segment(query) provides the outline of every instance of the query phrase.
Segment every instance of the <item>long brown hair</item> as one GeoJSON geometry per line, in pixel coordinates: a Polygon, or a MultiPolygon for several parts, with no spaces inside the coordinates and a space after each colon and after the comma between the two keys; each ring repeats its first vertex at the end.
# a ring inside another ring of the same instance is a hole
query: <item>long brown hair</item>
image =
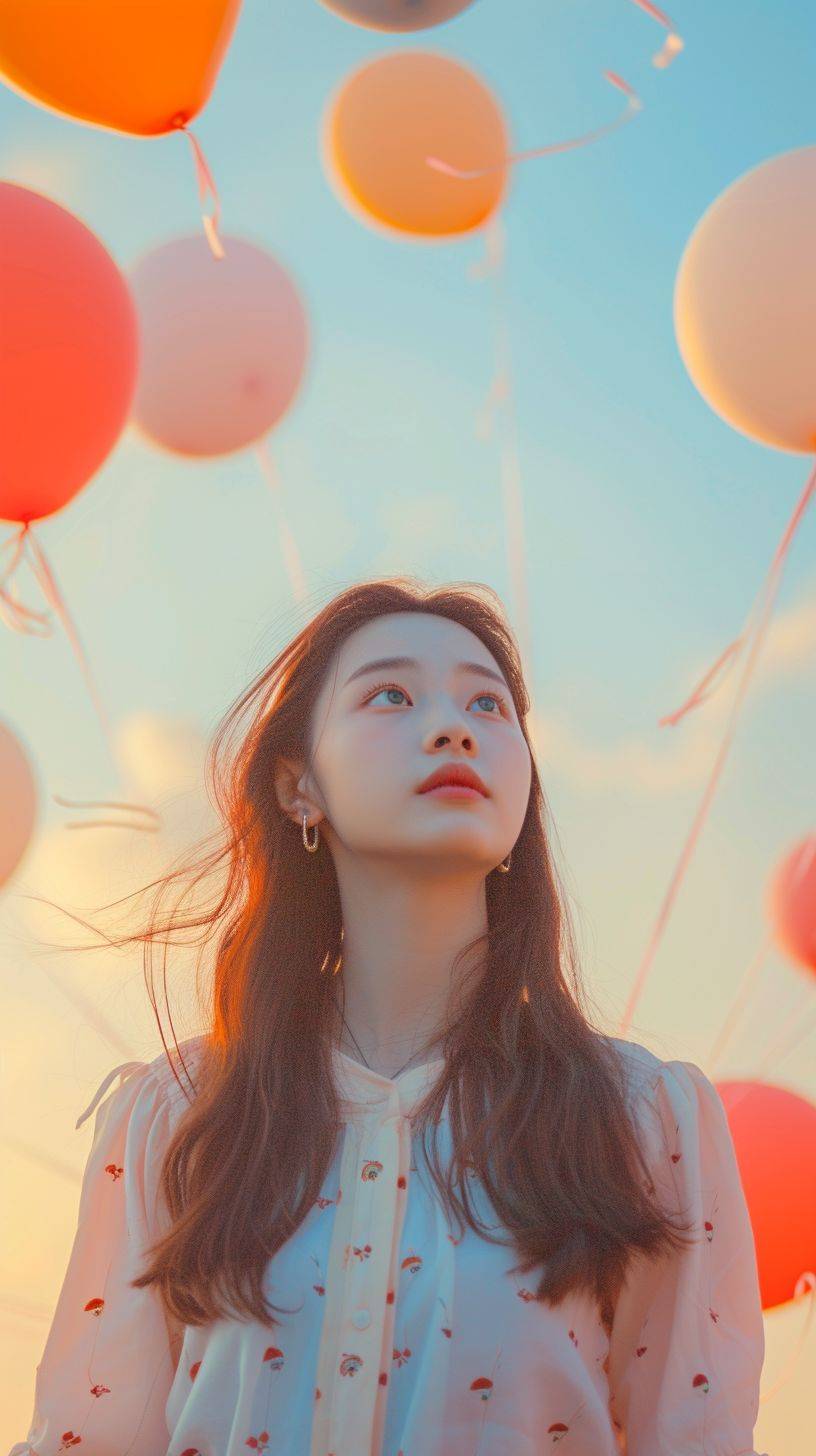
{"type": "Polygon", "coordinates": [[[519,1256],[514,1273],[542,1266],[535,1297],[554,1306],[569,1292],[585,1291],[599,1303],[606,1321],[632,1254],[656,1258],[682,1247],[690,1225],[677,1225],[656,1201],[633,1120],[622,1057],[590,1019],[566,902],[552,862],[545,823],[548,811],[525,721],[530,706],[517,648],[496,595],[479,583],[430,589],[402,576],[356,583],[333,598],[248,687],[224,717],[209,748],[207,774],[223,824],[214,845],[160,879],[148,927],[115,942],[142,941],[153,1009],[152,943],[197,929],[201,948],[217,933],[202,1058],[186,1106],[165,1150],[160,1185],[170,1219],[133,1288],[156,1284],[170,1317],[190,1326],[243,1315],[274,1328],[278,1323],[263,1290],[269,1261],[300,1225],[318,1198],[344,1123],[333,1076],[334,976],[340,950],[341,908],[333,861],[324,844],[315,855],[303,852],[300,829],[279,806],[274,788],[277,760],[309,757],[313,705],[335,654],[349,633],[382,614],[404,611],[436,613],[468,628],[486,645],[506,677],[533,762],[529,802],[507,874],[491,872],[486,881],[487,931],[459,952],[456,969],[473,957],[459,1006],[443,1027],[444,1069],[413,1117],[414,1131],[433,1139],[428,1167],[448,1215],[494,1243],[512,1244],[519,1256]],[[164,895],[179,881],[191,889],[212,874],[221,875],[221,887],[208,911],[184,912],[182,896],[169,913],[159,914],[164,895]],[[474,1216],[465,1187],[464,1171],[480,1178],[507,1236],[496,1237],[474,1216]],[[448,1093],[453,1160],[441,1169],[435,1131],[448,1093]]]}

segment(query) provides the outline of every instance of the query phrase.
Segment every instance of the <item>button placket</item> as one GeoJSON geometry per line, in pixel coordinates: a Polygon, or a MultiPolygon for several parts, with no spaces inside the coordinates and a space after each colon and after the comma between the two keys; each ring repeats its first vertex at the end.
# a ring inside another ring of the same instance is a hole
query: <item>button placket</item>
{"type": "Polygon", "coordinates": [[[370,1180],[371,1186],[359,1189],[355,1205],[356,1216],[349,1236],[349,1259],[355,1262],[346,1287],[346,1312],[338,1357],[335,1409],[332,1427],[334,1449],[369,1451],[372,1438],[386,1331],[386,1299],[393,1262],[392,1231],[396,1223],[397,1173],[400,1156],[401,1109],[383,1116],[381,1109],[378,1117],[366,1118],[366,1131],[361,1139],[357,1178],[362,1179],[365,1168],[382,1164],[370,1180]],[[354,1248],[364,1251],[367,1243],[371,1245],[370,1253],[358,1259],[354,1248]]]}

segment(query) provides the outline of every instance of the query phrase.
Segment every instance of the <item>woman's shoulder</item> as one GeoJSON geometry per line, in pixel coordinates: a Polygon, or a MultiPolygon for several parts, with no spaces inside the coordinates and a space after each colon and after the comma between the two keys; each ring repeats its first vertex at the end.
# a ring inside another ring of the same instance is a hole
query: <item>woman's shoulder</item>
{"type": "Polygon", "coordinates": [[[146,1070],[155,1082],[164,1098],[173,1109],[181,1109],[189,1104],[195,1097],[205,1064],[210,1040],[205,1033],[183,1040],[176,1045],[172,1044],[147,1064],[146,1070]]]}
{"type": "Polygon", "coordinates": [[[600,1037],[615,1057],[622,1076],[627,1099],[633,1107],[643,1095],[653,1091],[659,1081],[672,1076],[672,1068],[676,1063],[662,1058],[650,1049],[636,1041],[607,1035],[600,1037]]]}

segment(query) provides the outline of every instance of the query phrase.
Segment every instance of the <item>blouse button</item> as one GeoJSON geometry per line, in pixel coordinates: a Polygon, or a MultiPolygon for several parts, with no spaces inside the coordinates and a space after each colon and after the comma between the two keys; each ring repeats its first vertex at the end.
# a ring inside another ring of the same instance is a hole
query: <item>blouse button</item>
{"type": "Polygon", "coordinates": [[[371,1321],[371,1316],[368,1310],[361,1309],[356,1311],[352,1316],[352,1322],[357,1329],[364,1329],[368,1327],[371,1321]]]}

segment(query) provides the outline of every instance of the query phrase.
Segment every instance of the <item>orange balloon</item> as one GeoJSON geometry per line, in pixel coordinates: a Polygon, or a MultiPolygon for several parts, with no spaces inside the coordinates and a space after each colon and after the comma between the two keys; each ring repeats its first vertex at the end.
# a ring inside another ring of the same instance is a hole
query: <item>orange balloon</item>
{"type": "Polygon", "coordinates": [[[112,450],[127,422],[136,385],[139,348],[137,315],[127,282],[103,244],[77,217],[45,196],[16,184],[0,181],[0,520],[30,522],[58,511],[86,484],[112,450]]]}
{"type": "Polygon", "coordinates": [[[810,835],[801,840],[777,867],[769,885],[767,895],[767,908],[774,930],[775,940],[782,953],[812,972],[816,972],[816,835],[810,835]]]}
{"type": "Polygon", "coordinates": [[[689,238],[677,273],[674,297],[674,321],[678,346],[690,378],[712,409],[731,425],[755,440],[789,451],[810,453],[816,450],[816,357],[812,344],[816,328],[816,146],[810,145],[771,158],[734,181],[707,210],[689,238]]]}
{"type": "Polygon", "coordinates": [[[37,792],[33,770],[27,754],[16,736],[6,724],[0,721],[0,801],[2,808],[0,815],[0,885],[5,884],[17,868],[29,844],[35,825],[37,813],[37,792]]]}
{"type": "Polygon", "coordinates": [[[241,0],[125,0],[4,0],[0,6],[0,78],[20,94],[48,109],[103,128],[138,135],[158,135],[170,132],[196,115],[207,102],[236,23],[241,0]]]}
{"type": "Polygon", "coordinates": [[[389,233],[437,240],[457,237],[480,228],[502,204],[508,184],[509,137],[502,112],[490,88],[470,69],[457,60],[432,52],[392,52],[358,68],[346,79],[327,108],[322,137],[324,164],[328,177],[344,204],[364,221],[389,233]],[[425,162],[429,154],[463,170],[495,168],[481,177],[463,179],[449,176],[425,162]]]}
{"type": "MultiPolygon", "coordinates": [[[[800,1277],[816,1268],[816,1106],[804,1097],[781,1087],[757,1081],[727,1081],[715,1083],[727,1115],[755,1242],[762,1309],[767,1310],[793,1300],[800,1277]]],[[[733,1252],[743,1258],[744,1252],[733,1252]]]]}

